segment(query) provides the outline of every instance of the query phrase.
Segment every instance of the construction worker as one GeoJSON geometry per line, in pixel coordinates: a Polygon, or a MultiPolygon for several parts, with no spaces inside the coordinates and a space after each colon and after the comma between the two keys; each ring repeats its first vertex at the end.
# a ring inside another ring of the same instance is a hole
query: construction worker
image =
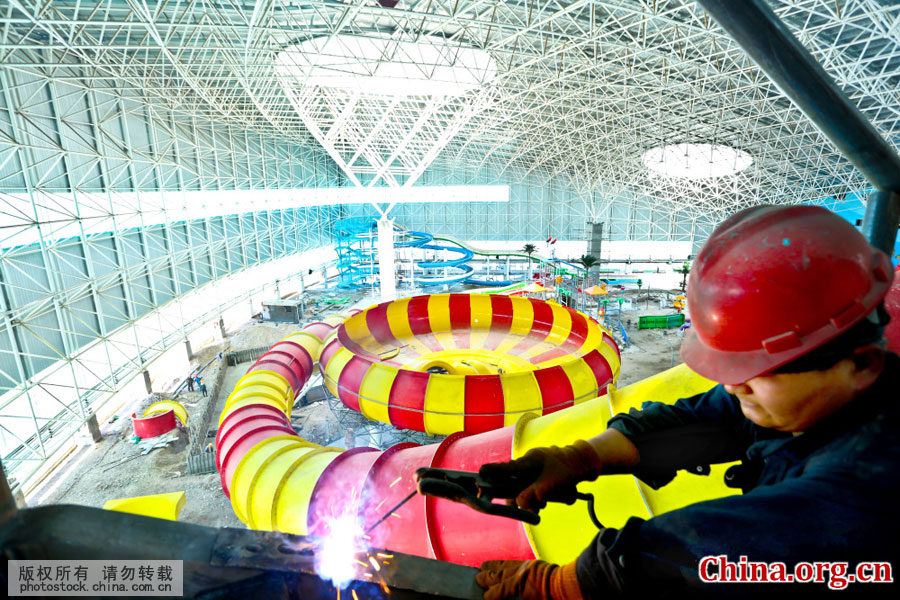
{"type": "Polygon", "coordinates": [[[690,369],[720,383],[707,392],[669,404],[653,402],[611,419],[605,433],[569,446],[532,449],[516,461],[483,465],[480,475],[494,480],[540,466],[538,478],[520,493],[514,502],[523,509],[540,510],[548,499],[572,500],[576,484],[606,474],[631,473],[655,489],[667,484],[679,469],[702,470],[710,464],[743,461],[727,470],[726,483],[745,492],[684,507],[645,520],[633,517],[620,529],[603,529],[573,563],[561,566],[539,561],[487,561],[476,578],[489,600],[518,596],[524,600],[574,600],[615,597],[706,596],[808,592],[823,593],[851,585],[858,594],[896,594],[891,585],[852,582],[893,576],[864,562],[900,563],[900,521],[895,517],[900,486],[900,406],[897,402],[900,358],[881,346],[886,315],[880,305],[894,277],[888,256],[873,247],[849,223],[823,208],[758,206],[737,213],[717,227],[694,261],[687,293],[693,320],[680,352],[690,369]],[[787,581],[788,574],[800,581],[814,568],[820,583],[783,587],[721,582],[741,577],[740,565],[749,561],[756,580],[787,581]]]}

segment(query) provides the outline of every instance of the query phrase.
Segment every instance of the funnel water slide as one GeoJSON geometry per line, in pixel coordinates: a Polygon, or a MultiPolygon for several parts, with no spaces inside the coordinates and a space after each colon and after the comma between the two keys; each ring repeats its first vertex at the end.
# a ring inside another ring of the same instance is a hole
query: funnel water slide
{"type": "Polygon", "coordinates": [[[351,317],[326,342],[320,360],[327,388],[349,408],[361,412],[369,419],[432,434],[479,433],[515,423],[525,413],[547,414],[602,395],[618,375],[620,361],[616,345],[599,324],[575,310],[545,301],[514,297],[458,294],[443,294],[415,297],[379,304],[351,317]]]}
{"type": "MultiPolygon", "coordinates": [[[[543,416],[525,412],[513,425],[473,435],[454,433],[438,444],[423,445],[402,442],[382,452],[373,448],[339,449],[312,444],[297,436],[290,427],[289,413],[293,398],[311,374],[311,359],[326,338],[338,338],[335,319],[309,325],[273,347],[273,356],[263,355],[241,380],[226,403],[216,441],[217,460],[224,489],[240,519],[251,528],[327,536],[335,519],[352,518],[367,528],[414,489],[413,471],[424,466],[473,471],[485,463],[515,459],[534,447],[565,444],[599,434],[612,414],[640,405],[643,400],[671,401],[706,390],[714,384],[680,366],[621,390],[612,390],[604,396],[543,416]]],[[[509,519],[484,515],[463,505],[439,499],[416,496],[370,533],[370,546],[476,566],[486,559],[525,559],[537,557],[555,562],[570,562],[595,534],[584,504],[550,506],[542,511],[540,525],[532,526],[509,519]]],[[[647,517],[693,502],[733,493],[721,483],[723,467],[716,467],[709,478],[682,474],[660,491],[651,490],[629,475],[607,476],[579,487],[595,494],[599,519],[609,526],[621,526],[629,516],[647,517]]],[[[367,324],[377,313],[370,310],[365,317],[367,324]]]]}

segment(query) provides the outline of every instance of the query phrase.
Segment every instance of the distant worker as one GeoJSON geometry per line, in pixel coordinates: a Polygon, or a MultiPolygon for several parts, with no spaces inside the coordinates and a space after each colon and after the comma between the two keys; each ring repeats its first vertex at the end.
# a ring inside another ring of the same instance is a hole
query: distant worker
{"type": "Polygon", "coordinates": [[[201,377],[199,380],[199,388],[202,395],[202,397],[207,397],[207,387],[205,382],[201,377]]]}
{"type": "Polygon", "coordinates": [[[192,375],[189,375],[187,379],[187,387],[189,392],[193,392],[194,390],[194,379],[192,375]]]}
{"type": "Polygon", "coordinates": [[[354,430],[351,427],[346,430],[345,436],[344,443],[347,450],[355,448],[356,446],[355,440],[356,438],[354,430]]]}
{"type": "Polygon", "coordinates": [[[654,402],[611,419],[605,432],[565,447],[535,448],[515,461],[482,465],[481,476],[496,481],[531,468],[541,474],[514,499],[519,507],[539,511],[551,497],[572,500],[576,484],[608,474],[632,474],[654,489],[668,484],[680,469],[706,473],[710,464],[742,461],[727,470],[726,483],[744,493],[697,503],[647,519],[631,517],[621,529],[604,528],[574,562],[560,566],[541,561],[487,561],[476,578],[489,600],[518,596],[524,600],[743,596],[809,592],[818,595],[850,585],[856,591],[851,597],[896,594],[892,586],[861,581],[892,581],[892,567],[900,566],[900,521],[896,517],[900,472],[900,357],[883,349],[882,336],[887,317],[880,305],[894,277],[888,255],[870,246],[851,224],[823,208],[811,206],[758,206],[738,212],[717,227],[696,258],[687,292],[693,320],[680,352],[690,369],[721,384],[704,393],[669,404],[654,402]],[[744,571],[761,580],[785,582],[820,577],[819,582],[760,587],[735,582],[744,571]]]}

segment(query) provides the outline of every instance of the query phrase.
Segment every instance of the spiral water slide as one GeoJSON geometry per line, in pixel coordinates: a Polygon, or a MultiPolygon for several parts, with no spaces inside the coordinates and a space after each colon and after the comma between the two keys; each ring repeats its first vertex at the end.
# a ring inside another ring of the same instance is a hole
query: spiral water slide
{"type": "Polygon", "coordinates": [[[521,251],[511,251],[480,249],[454,237],[443,235],[434,235],[433,239],[439,241],[444,241],[455,245],[465,250],[469,250],[475,255],[488,256],[524,258],[534,261],[552,268],[562,265],[575,271],[580,272],[585,270],[583,266],[578,264],[569,262],[562,259],[546,259],[542,257],[528,254],[521,251]]]}
{"type": "Polygon", "coordinates": [[[453,246],[448,246],[429,243],[434,240],[431,234],[420,232],[401,230],[397,230],[398,234],[402,240],[395,245],[399,247],[415,247],[425,250],[432,250],[442,252],[448,252],[458,256],[441,259],[436,258],[417,261],[415,266],[421,269],[457,269],[458,272],[441,276],[416,275],[416,283],[423,286],[446,285],[471,281],[475,269],[467,263],[473,258],[474,253],[466,249],[453,246]],[[426,239],[428,243],[420,243],[421,239],[426,239]]]}
{"type": "MultiPolygon", "coordinates": [[[[340,220],[335,224],[336,238],[335,250],[338,255],[338,265],[341,275],[340,287],[355,288],[362,286],[366,281],[377,277],[380,271],[377,262],[377,251],[374,244],[376,238],[377,219],[365,217],[352,217],[340,220]]],[[[425,275],[416,277],[416,282],[421,286],[449,285],[465,281],[471,277],[474,270],[468,263],[475,254],[471,251],[458,247],[432,244],[433,236],[429,233],[409,231],[395,226],[396,239],[394,245],[398,248],[415,248],[453,253],[458,255],[441,259],[435,258],[417,261],[416,266],[421,269],[453,269],[457,272],[440,275],[425,275]]]]}
{"type": "MultiPolygon", "coordinates": [[[[440,275],[415,275],[416,283],[422,286],[452,285],[461,282],[492,287],[503,287],[511,285],[513,281],[497,281],[481,279],[474,275],[474,268],[467,263],[476,255],[526,258],[553,266],[563,264],[576,270],[583,270],[583,267],[559,260],[549,260],[519,252],[494,251],[475,248],[460,240],[447,236],[437,236],[424,232],[412,231],[395,225],[395,248],[416,248],[442,253],[443,258],[437,257],[416,261],[416,268],[425,270],[440,269],[445,271],[440,275]],[[450,243],[437,245],[436,240],[450,243]]],[[[348,288],[360,287],[364,281],[376,277],[379,272],[374,245],[377,220],[369,217],[352,217],[340,220],[335,224],[338,267],[341,272],[341,286],[348,288]]]]}
{"type": "MultiPolygon", "coordinates": [[[[618,391],[608,386],[604,395],[539,417],[537,411],[503,416],[502,427],[476,434],[454,433],[436,445],[398,444],[382,452],[373,448],[339,449],[312,444],[297,436],[290,425],[290,407],[312,372],[322,350],[342,337],[352,340],[341,325],[345,317],[333,317],[313,324],[277,343],[250,368],[225,403],[216,440],[216,457],[223,488],[239,518],[251,528],[325,536],[337,519],[353,518],[367,528],[414,489],[413,472],[422,466],[473,471],[485,463],[518,458],[533,447],[565,444],[600,433],[611,415],[638,406],[646,399],[669,401],[706,390],[714,384],[680,366],[618,391]]],[[[571,561],[595,534],[583,503],[571,506],[553,505],[542,511],[539,526],[478,513],[466,506],[439,499],[416,496],[370,533],[369,546],[476,566],[486,559],[536,557],[556,562],[571,561]]],[[[607,526],[621,526],[629,516],[648,517],[686,504],[731,493],[721,482],[722,467],[714,468],[710,478],[682,474],[662,490],[654,491],[630,476],[607,476],[579,487],[597,496],[599,517],[607,526]]],[[[373,360],[365,371],[374,369],[372,378],[363,377],[359,395],[378,389],[391,411],[391,394],[400,377],[373,360]]],[[[427,405],[428,389],[442,379],[430,378],[405,381],[413,391],[424,385],[427,405]]],[[[363,315],[374,336],[379,313],[376,306],[348,319],[363,315]]],[[[498,375],[440,375],[478,381],[498,375]]],[[[465,335],[490,338],[490,329],[476,331],[474,325],[465,335]]],[[[440,318],[427,318],[434,337],[461,333],[433,333],[440,318]]],[[[335,370],[336,351],[327,360],[326,372],[335,370]]],[[[456,384],[458,393],[465,392],[469,383],[456,384]]]]}
{"type": "Polygon", "coordinates": [[[423,277],[417,278],[417,283],[424,285],[430,285],[449,284],[463,282],[473,285],[480,285],[494,287],[505,287],[513,284],[513,281],[495,281],[487,279],[481,279],[473,275],[473,268],[467,264],[475,255],[484,256],[509,257],[523,258],[535,261],[554,269],[562,265],[577,272],[583,271],[585,267],[559,259],[547,259],[517,251],[509,251],[482,249],[472,246],[465,242],[454,237],[417,232],[398,229],[399,235],[408,235],[415,243],[398,243],[397,246],[415,246],[425,249],[458,253],[462,256],[446,260],[422,261],[416,264],[422,268],[432,268],[455,267],[463,271],[460,273],[440,278],[429,278],[423,277]],[[428,238],[428,243],[417,243],[424,237],[428,238]],[[432,243],[435,241],[448,242],[450,245],[432,243]]]}
{"type": "Polygon", "coordinates": [[[474,268],[467,263],[477,254],[486,254],[450,238],[437,238],[429,233],[406,230],[398,227],[394,230],[398,237],[395,247],[411,247],[445,253],[452,255],[443,259],[435,258],[417,261],[416,266],[420,269],[457,269],[455,273],[436,276],[432,275],[416,275],[416,283],[422,286],[450,285],[463,282],[475,285],[483,285],[493,287],[502,287],[510,285],[512,281],[495,281],[484,279],[480,279],[474,276],[474,268]],[[436,244],[432,242],[436,239],[450,241],[452,245],[436,244]]]}

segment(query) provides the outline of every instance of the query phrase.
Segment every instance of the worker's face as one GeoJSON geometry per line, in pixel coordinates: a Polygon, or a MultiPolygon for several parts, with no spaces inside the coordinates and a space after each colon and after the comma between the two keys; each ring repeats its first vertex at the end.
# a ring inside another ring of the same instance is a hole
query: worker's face
{"type": "Polygon", "coordinates": [[[864,363],[862,368],[851,358],[843,360],[827,370],[798,373],[770,374],[753,378],[742,384],[723,386],[726,390],[738,398],[743,414],[750,420],[763,427],[789,432],[801,432],[835,412],[852,400],[875,381],[883,368],[883,356],[877,360],[878,353],[873,353],[874,363],[864,363]]]}

